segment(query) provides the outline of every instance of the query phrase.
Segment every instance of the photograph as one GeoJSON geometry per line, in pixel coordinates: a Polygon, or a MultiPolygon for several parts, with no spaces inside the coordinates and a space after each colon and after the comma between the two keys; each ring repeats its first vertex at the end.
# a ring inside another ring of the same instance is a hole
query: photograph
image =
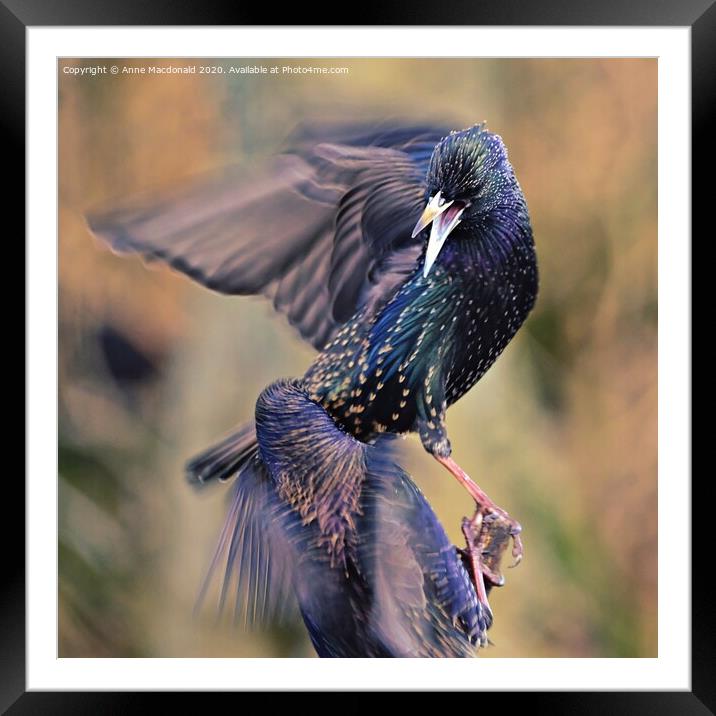
{"type": "Polygon", "coordinates": [[[58,535],[58,658],[67,658],[584,658],[658,658],[658,469],[658,58],[72,57],[57,57],[58,227],[58,535]]]}

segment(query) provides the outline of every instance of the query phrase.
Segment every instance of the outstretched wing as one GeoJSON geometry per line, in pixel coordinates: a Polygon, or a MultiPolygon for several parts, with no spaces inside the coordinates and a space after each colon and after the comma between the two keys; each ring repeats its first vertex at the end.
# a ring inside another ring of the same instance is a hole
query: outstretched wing
{"type": "Polygon", "coordinates": [[[280,505],[277,500],[270,477],[256,453],[246,462],[232,488],[230,506],[213,557],[196,602],[195,611],[201,608],[217,575],[223,573],[218,598],[218,612],[223,611],[228,605],[233,605],[234,620],[245,625],[265,625],[295,618],[297,606],[293,591],[293,556],[291,548],[278,527],[280,505]]]}
{"type": "Polygon", "coordinates": [[[110,210],[89,212],[87,219],[91,230],[118,252],[138,253],[149,260],[160,260],[219,293],[239,295],[265,294],[314,347],[321,349],[339,326],[364,304],[378,305],[391,295],[398,283],[414,266],[422,247],[410,235],[421,211],[426,189],[424,181],[432,148],[449,130],[425,126],[368,128],[364,126],[330,127],[311,128],[295,135],[292,149],[259,167],[231,167],[205,175],[178,191],[138,197],[110,210]]]}

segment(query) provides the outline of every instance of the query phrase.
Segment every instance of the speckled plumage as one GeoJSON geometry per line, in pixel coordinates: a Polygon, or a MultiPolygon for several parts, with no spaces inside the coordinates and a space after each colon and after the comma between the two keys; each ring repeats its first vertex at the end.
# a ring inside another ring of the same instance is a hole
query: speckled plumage
{"type": "Polygon", "coordinates": [[[446,197],[473,202],[474,209],[451,235],[427,279],[422,274],[422,258],[417,259],[413,271],[378,311],[371,304],[358,311],[338,332],[307,371],[304,380],[311,397],[323,406],[345,430],[366,441],[383,432],[418,432],[427,451],[444,456],[451,451],[444,424],[446,408],[465,394],[484,374],[514,336],[534,304],[537,291],[537,266],[527,208],[500,139],[480,126],[447,136],[434,150],[426,183],[428,187],[447,186],[446,197]]]}

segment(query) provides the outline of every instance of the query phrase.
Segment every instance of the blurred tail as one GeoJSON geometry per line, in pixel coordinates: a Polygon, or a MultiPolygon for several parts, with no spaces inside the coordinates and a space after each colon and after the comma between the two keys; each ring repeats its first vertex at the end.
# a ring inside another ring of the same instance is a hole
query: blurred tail
{"type": "Polygon", "coordinates": [[[234,477],[254,453],[257,447],[256,433],[254,423],[250,422],[244,425],[190,460],[185,467],[187,478],[191,484],[201,485],[213,480],[226,481],[234,477]]]}

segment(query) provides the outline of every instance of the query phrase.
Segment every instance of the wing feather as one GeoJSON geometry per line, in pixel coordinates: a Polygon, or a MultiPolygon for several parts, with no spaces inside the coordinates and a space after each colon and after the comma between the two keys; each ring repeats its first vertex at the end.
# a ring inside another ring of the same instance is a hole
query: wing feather
{"type": "Polygon", "coordinates": [[[207,596],[218,570],[222,568],[225,572],[219,590],[218,607],[221,612],[229,602],[234,602],[234,619],[247,625],[276,623],[298,611],[292,584],[293,566],[290,549],[277,525],[277,502],[265,466],[254,456],[242,469],[237,479],[233,484],[229,509],[212,559],[197,600],[196,611],[200,608],[207,596]]]}
{"type": "MultiPolygon", "coordinates": [[[[424,179],[432,147],[448,132],[445,128],[417,126],[324,126],[296,132],[293,149],[260,166],[241,166],[212,171],[179,190],[147,194],[110,209],[89,212],[87,219],[91,231],[120,253],[138,253],[147,260],[161,261],[216,292],[233,295],[265,294],[306,339],[319,350],[362,303],[369,292],[372,300],[385,299],[394,286],[391,280],[374,281],[373,276],[390,273],[392,253],[417,246],[410,235],[425,196],[424,179]]],[[[416,249],[409,255],[416,261],[419,253],[416,249]]]]}

